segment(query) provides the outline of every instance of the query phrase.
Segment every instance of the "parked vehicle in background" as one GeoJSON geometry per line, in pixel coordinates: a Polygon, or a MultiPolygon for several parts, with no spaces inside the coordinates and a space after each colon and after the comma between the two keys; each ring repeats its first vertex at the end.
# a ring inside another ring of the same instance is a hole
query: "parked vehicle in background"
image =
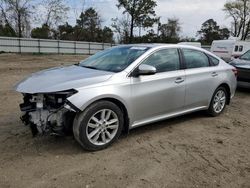
{"type": "Polygon", "coordinates": [[[237,58],[241,56],[246,53],[246,52],[250,50],[250,41],[237,41],[234,46],[234,49],[232,53],[232,59],[235,58],[237,58]]]}
{"type": "Polygon", "coordinates": [[[200,42],[181,42],[177,44],[183,45],[187,45],[196,47],[201,48],[202,47],[200,42]]]}
{"type": "Polygon", "coordinates": [[[150,123],[200,110],[206,110],[212,116],[217,116],[222,113],[235,93],[236,83],[235,68],[225,62],[211,53],[203,49],[184,45],[159,45],[150,44],[146,45],[127,45],[119,46],[100,52],[76,65],[50,69],[33,74],[19,83],[15,90],[23,94],[24,100],[20,107],[23,114],[21,118],[25,124],[30,125],[34,135],[38,133],[41,134],[50,133],[62,136],[66,130],[72,130],[77,141],[87,150],[97,150],[104,149],[115,141],[123,130],[127,130],[150,123]]]}
{"type": "Polygon", "coordinates": [[[238,74],[237,78],[238,82],[238,86],[243,87],[250,87],[250,50],[246,52],[246,53],[235,59],[230,62],[231,65],[237,68],[238,74]]]}
{"type": "Polygon", "coordinates": [[[231,60],[234,47],[234,46],[236,42],[235,40],[216,40],[212,42],[211,50],[210,51],[219,57],[228,62],[231,60]]]}
{"type": "Polygon", "coordinates": [[[234,39],[230,39],[228,40],[217,40],[213,41],[211,48],[211,52],[213,53],[227,62],[229,62],[234,58],[236,58],[242,55],[247,51],[250,49],[250,42],[246,41],[238,41],[234,39]]]}

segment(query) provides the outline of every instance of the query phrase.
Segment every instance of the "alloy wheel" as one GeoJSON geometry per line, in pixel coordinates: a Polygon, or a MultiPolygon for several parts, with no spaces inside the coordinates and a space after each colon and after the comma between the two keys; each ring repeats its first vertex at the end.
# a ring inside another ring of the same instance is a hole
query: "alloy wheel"
{"type": "Polygon", "coordinates": [[[86,127],[86,131],[88,140],[93,144],[99,146],[104,145],[110,142],[115,136],[118,130],[119,126],[119,120],[117,114],[113,111],[109,109],[102,109],[91,116],[86,127]]]}
{"type": "Polygon", "coordinates": [[[213,104],[213,108],[216,113],[218,113],[222,112],[223,108],[224,109],[226,102],[226,93],[222,90],[218,90],[214,97],[213,104]]]}

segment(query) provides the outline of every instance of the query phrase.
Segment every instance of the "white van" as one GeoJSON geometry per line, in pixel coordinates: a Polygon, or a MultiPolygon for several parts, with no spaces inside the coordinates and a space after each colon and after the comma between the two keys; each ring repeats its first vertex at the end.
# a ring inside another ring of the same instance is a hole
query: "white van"
{"type": "Polygon", "coordinates": [[[228,62],[231,61],[232,58],[234,58],[238,57],[243,54],[250,49],[250,42],[244,41],[238,41],[234,39],[231,39],[227,40],[217,40],[213,41],[211,48],[211,52],[228,62]]]}
{"type": "Polygon", "coordinates": [[[199,42],[181,42],[177,44],[184,45],[188,45],[201,48],[201,43],[199,42]]]}
{"type": "Polygon", "coordinates": [[[233,51],[236,41],[237,40],[215,40],[212,42],[211,51],[211,52],[218,56],[226,61],[230,61],[232,56],[233,51]]]}

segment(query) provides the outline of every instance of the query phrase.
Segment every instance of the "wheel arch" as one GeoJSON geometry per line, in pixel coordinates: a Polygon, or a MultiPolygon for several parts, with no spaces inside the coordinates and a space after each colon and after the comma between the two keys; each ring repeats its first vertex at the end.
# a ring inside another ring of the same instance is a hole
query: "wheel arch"
{"type": "Polygon", "coordinates": [[[129,118],[128,111],[124,103],[119,100],[115,98],[109,97],[105,97],[107,98],[103,98],[96,101],[94,102],[101,101],[108,101],[113,103],[117,105],[122,111],[124,115],[124,130],[127,134],[129,131],[129,118]]]}
{"type": "Polygon", "coordinates": [[[94,99],[96,100],[91,100],[91,101],[88,105],[81,109],[81,111],[83,111],[90,106],[97,102],[104,101],[108,101],[113,103],[119,107],[124,115],[124,126],[123,128],[125,133],[128,133],[129,131],[129,126],[130,122],[129,118],[129,114],[126,106],[122,100],[120,100],[112,96],[104,96],[102,97],[94,99]]]}

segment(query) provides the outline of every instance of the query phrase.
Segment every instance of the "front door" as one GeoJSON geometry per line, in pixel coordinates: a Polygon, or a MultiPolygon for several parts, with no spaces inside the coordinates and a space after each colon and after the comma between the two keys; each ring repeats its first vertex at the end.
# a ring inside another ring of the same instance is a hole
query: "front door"
{"type": "Polygon", "coordinates": [[[180,69],[180,60],[179,56],[178,49],[172,49],[168,48],[157,51],[152,54],[141,63],[153,66],[157,69],[157,73],[155,75],[151,75],[135,77],[131,77],[132,91],[132,97],[134,109],[133,108],[134,119],[134,123],[146,121],[158,116],[179,111],[183,108],[185,101],[185,71],[180,69]]]}

